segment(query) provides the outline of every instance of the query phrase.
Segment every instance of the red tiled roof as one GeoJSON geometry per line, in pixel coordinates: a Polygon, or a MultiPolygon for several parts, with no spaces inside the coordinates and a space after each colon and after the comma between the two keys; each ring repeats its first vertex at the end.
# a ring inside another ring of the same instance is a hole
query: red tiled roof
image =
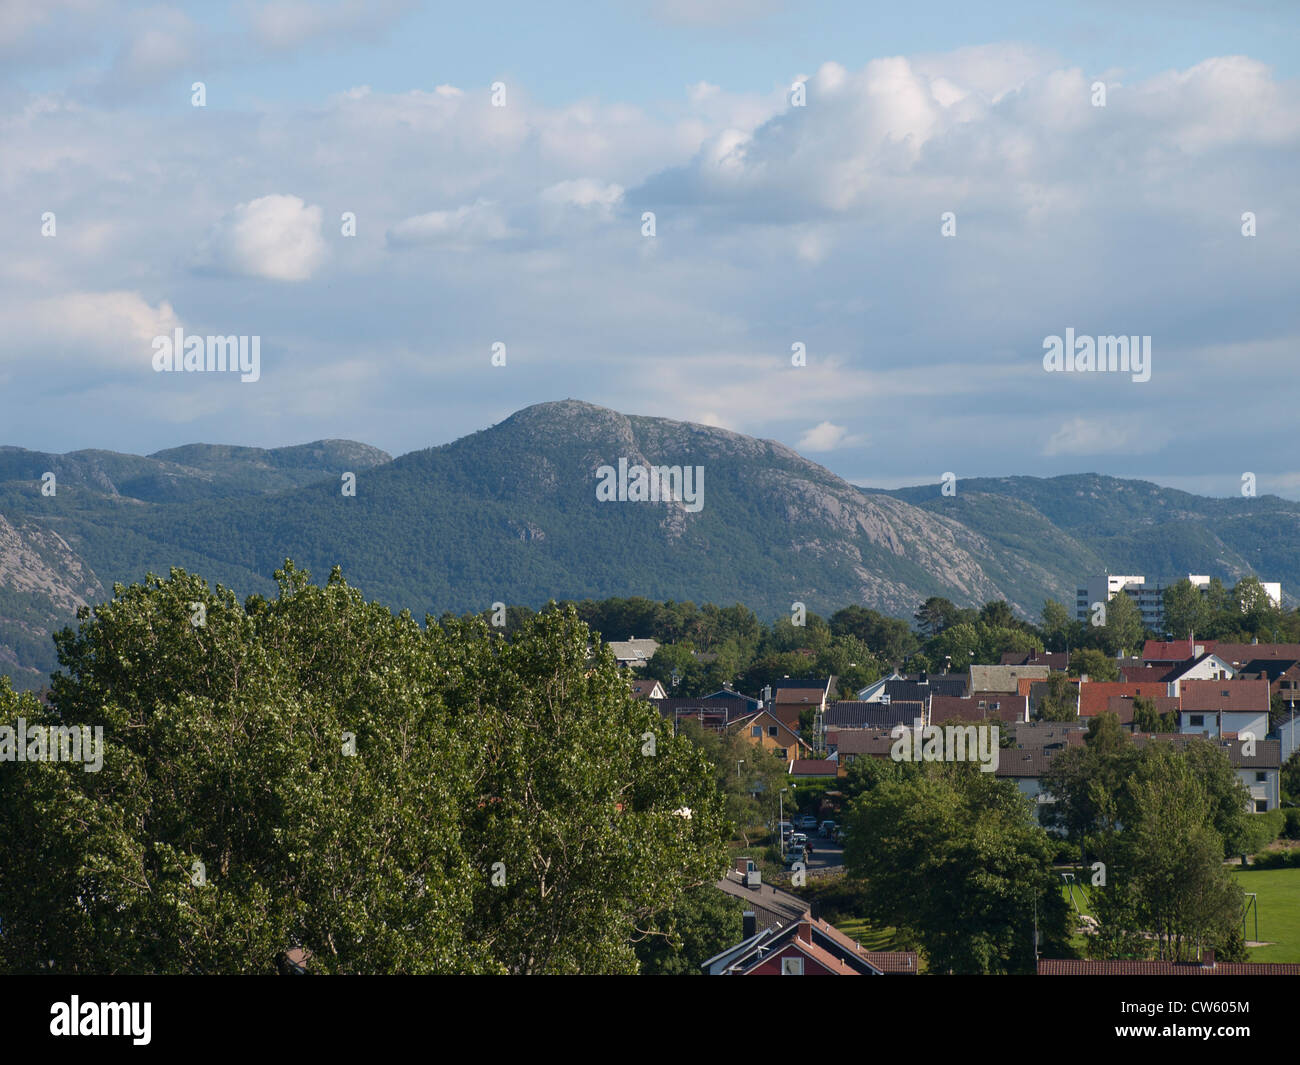
{"type": "Polygon", "coordinates": [[[1214,652],[1217,641],[1207,640],[1182,640],[1170,642],[1147,640],[1144,645],[1142,658],[1147,661],[1175,663],[1192,658],[1196,655],[1195,646],[1201,646],[1204,652],[1214,652]]]}
{"type": "Polygon", "coordinates": [[[1270,686],[1268,680],[1184,680],[1180,684],[1181,708],[1184,712],[1212,712],[1216,711],[1239,712],[1267,712],[1270,705],[1270,686]]]}
{"type": "Polygon", "coordinates": [[[1090,681],[1080,685],[1080,716],[1090,717],[1109,709],[1109,700],[1114,696],[1126,696],[1132,698],[1139,696],[1150,698],[1167,696],[1168,690],[1166,685],[1157,681],[1152,683],[1096,682],[1090,681]]]}

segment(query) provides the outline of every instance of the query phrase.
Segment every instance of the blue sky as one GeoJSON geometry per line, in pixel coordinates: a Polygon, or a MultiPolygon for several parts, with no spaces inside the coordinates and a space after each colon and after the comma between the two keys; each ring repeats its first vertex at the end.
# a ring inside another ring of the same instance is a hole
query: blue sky
{"type": "Polygon", "coordinates": [[[100,0],[17,0],[0,11],[0,189],[10,236],[0,268],[0,443],[53,451],[92,447],[141,453],[195,441],[281,446],[329,436],[361,439],[397,454],[472,433],[535,401],[574,397],[633,413],[702,421],[785,442],[852,481],[889,486],[968,476],[1099,471],[1227,496],[1253,471],[1260,491],[1300,498],[1294,407],[1300,312],[1297,307],[1300,8],[1291,3],[869,4],[728,0],[469,6],[354,0],[147,6],[100,0]],[[190,334],[261,336],[261,380],[153,372],[151,339],[180,327],[190,334]],[[1045,337],[1076,334],[1151,336],[1151,376],[1047,373],[1041,363],[1045,337]],[[206,107],[190,106],[193,81],[206,83],[206,107]],[[506,367],[489,364],[495,342],[506,344],[506,367]],[[505,83],[505,107],[491,106],[492,83],[505,83]],[[341,234],[343,212],[357,215],[356,236],[341,234]],[[807,366],[791,366],[791,345],[805,345],[807,366]],[[655,212],[655,236],[642,235],[642,212],[655,212]],[[943,212],[954,212],[956,235],[941,235],[943,212]]]}

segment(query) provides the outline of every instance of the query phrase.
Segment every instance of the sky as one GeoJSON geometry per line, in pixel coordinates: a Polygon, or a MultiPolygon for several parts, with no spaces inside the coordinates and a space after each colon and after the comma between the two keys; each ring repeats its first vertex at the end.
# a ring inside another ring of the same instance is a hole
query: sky
{"type": "Polygon", "coordinates": [[[1300,498],[1299,448],[1300,6],[1292,2],[867,3],[701,0],[459,5],[377,0],[243,0],[227,4],[128,4],[107,0],[4,0],[0,15],[0,444],[61,453],[89,447],[142,454],[195,441],[273,447],[326,438],[358,439],[396,454],[449,442],[538,402],[574,397],[624,412],[712,424],[785,443],[856,484],[889,487],[966,477],[1101,472],[1219,496],[1237,495],[1248,471],[1259,493],[1300,498]],[[157,342],[181,335],[259,337],[259,375],[156,371],[157,342]],[[1054,336],[1083,346],[1105,336],[1151,338],[1144,372],[1052,370],[1044,361],[1054,336]]]}

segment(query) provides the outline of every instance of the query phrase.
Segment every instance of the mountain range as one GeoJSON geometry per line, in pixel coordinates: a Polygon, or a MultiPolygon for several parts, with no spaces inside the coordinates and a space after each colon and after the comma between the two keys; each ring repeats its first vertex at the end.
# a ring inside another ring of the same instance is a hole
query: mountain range
{"type": "Polygon", "coordinates": [[[70,621],[79,605],[107,599],[113,585],[179,566],[244,594],[274,592],[271,575],[287,556],[322,580],[336,563],[367,596],[417,615],[486,610],[495,601],[539,607],[549,600],[627,596],[747,605],[767,619],[788,613],[796,600],[823,614],[854,602],[906,618],[931,594],[968,606],[1003,597],[1022,615],[1035,618],[1049,595],[1070,605],[1079,580],[1104,571],[1166,576],[1203,572],[1231,582],[1250,572],[1293,589],[1300,578],[1300,504],[1273,497],[1214,499],[1098,474],[967,479],[946,496],[938,484],[888,491],[859,488],[781,444],[707,426],[625,414],[574,400],[531,405],[494,426],[450,443],[396,457],[364,444],[334,439],[279,449],[193,444],[142,457],[95,450],[58,455],[0,447],[0,667],[21,687],[37,686],[55,663],[50,633],[70,621]],[[704,504],[597,500],[598,469],[626,465],[702,467],[704,504]]]}

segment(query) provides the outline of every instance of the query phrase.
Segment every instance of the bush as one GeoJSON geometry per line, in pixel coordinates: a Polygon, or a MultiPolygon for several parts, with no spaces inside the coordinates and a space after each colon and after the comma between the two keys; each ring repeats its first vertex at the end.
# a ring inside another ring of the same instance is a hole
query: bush
{"type": "Polygon", "coordinates": [[[1282,811],[1284,818],[1283,837],[1289,840],[1300,840],[1300,808],[1289,808],[1282,811]]]}
{"type": "Polygon", "coordinates": [[[1262,851],[1283,833],[1285,811],[1276,809],[1252,815],[1248,818],[1248,829],[1240,848],[1249,854],[1254,854],[1262,851]]]}
{"type": "Polygon", "coordinates": [[[844,875],[810,879],[803,888],[793,889],[793,893],[809,903],[816,917],[833,923],[848,918],[862,918],[865,914],[865,885],[860,881],[844,875]]]}
{"type": "Polygon", "coordinates": [[[1300,847],[1287,850],[1266,852],[1255,857],[1251,867],[1258,869],[1269,869],[1300,868],[1300,847]]]}

